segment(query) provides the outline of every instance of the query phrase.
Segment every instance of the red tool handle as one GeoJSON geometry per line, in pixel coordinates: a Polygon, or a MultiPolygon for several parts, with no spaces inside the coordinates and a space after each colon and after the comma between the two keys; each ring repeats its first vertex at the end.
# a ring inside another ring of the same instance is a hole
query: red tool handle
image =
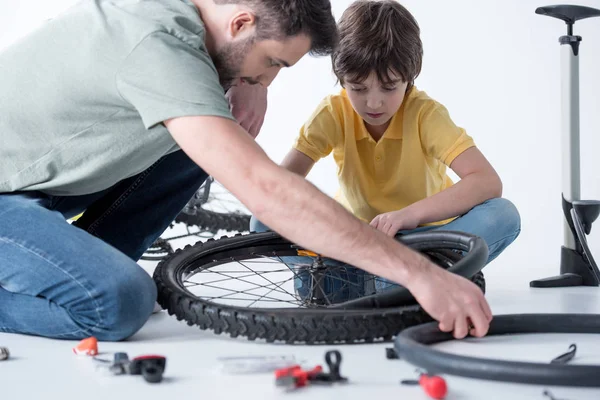
{"type": "Polygon", "coordinates": [[[277,382],[285,384],[283,385],[285,386],[302,387],[307,385],[309,381],[322,372],[322,366],[317,366],[311,370],[302,370],[299,365],[295,365],[295,366],[279,369],[275,371],[275,377],[277,382]]]}
{"type": "Polygon", "coordinates": [[[447,385],[445,381],[442,377],[436,375],[432,375],[422,374],[419,379],[419,384],[428,395],[433,398],[438,400],[442,399],[446,396],[447,392],[447,385]]]}

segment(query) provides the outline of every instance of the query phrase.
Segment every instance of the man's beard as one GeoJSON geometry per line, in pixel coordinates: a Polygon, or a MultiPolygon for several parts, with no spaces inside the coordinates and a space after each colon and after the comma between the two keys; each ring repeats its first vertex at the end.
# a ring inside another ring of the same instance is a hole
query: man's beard
{"type": "Polygon", "coordinates": [[[233,44],[230,43],[226,45],[221,49],[212,58],[214,64],[219,75],[220,83],[226,91],[231,87],[234,81],[240,77],[240,69],[246,55],[254,43],[255,42],[255,38],[248,38],[241,43],[233,44]]]}

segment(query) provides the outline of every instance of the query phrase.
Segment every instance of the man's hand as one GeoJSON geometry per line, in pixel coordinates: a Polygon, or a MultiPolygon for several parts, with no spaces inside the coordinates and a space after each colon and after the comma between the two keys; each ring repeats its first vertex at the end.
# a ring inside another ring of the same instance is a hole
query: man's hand
{"type": "Polygon", "coordinates": [[[370,223],[371,226],[381,231],[389,236],[395,236],[399,230],[412,229],[416,228],[419,224],[419,221],[415,214],[405,209],[381,214],[375,217],[370,223]]]}
{"type": "Polygon", "coordinates": [[[253,138],[257,137],[263,124],[267,109],[267,88],[259,84],[251,85],[243,81],[239,81],[227,91],[226,96],[230,104],[230,109],[234,117],[238,122],[253,138]]]}
{"type": "Polygon", "coordinates": [[[493,315],[489,306],[482,292],[475,284],[460,276],[449,272],[433,264],[426,263],[418,270],[417,274],[407,287],[418,302],[429,315],[439,322],[439,330],[446,332],[453,332],[454,338],[463,339],[469,332],[472,336],[481,337],[487,334],[493,315]]]}

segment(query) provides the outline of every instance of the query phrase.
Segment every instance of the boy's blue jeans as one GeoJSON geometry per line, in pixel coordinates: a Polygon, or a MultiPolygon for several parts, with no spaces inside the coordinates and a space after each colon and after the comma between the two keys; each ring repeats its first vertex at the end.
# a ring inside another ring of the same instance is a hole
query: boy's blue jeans
{"type": "Polygon", "coordinates": [[[177,151],[161,159],[144,172],[121,182],[108,190],[90,195],[67,197],[50,196],[40,192],[0,193],[0,331],[43,336],[61,339],[80,339],[93,336],[106,341],[126,339],[140,329],[151,314],[156,300],[156,288],[152,279],[136,262],[146,250],[165,230],[207,177],[206,173],[188,158],[183,151],[177,151]],[[72,225],[65,221],[85,210],[84,215],[72,225]]]}
{"type": "MultiPolygon", "coordinates": [[[[494,198],[475,207],[465,214],[444,225],[420,227],[415,229],[398,231],[398,234],[408,234],[418,232],[437,230],[449,230],[470,233],[478,236],[484,239],[488,245],[489,251],[488,263],[495,259],[502,251],[516,239],[520,232],[520,216],[516,208],[510,201],[503,198],[494,198]]],[[[326,259],[325,264],[329,270],[321,280],[321,287],[327,294],[328,300],[334,303],[350,300],[370,293],[382,291],[397,285],[382,278],[374,276],[352,266],[336,260],[326,259]]],[[[295,288],[299,296],[304,300],[309,295],[312,282],[312,275],[305,270],[312,262],[312,258],[296,256],[294,257],[281,257],[285,262],[295,269],[295,288]]],[[[270,230],[253,216],[250,223],[250,230],[258,232],[270,230]]]]}

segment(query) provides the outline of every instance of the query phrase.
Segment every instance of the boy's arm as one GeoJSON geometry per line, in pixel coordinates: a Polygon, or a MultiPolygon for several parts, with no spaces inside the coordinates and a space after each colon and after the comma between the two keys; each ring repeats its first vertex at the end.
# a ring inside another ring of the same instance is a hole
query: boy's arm
{"type": "Polygon", "coordinates": [[[404,209],[379,215],[372,220],[371,225],[389,235],[394,236],[398,230],[415,228],[421,224],[439,221],[464,214],[477,205],[491,198],[502,197],[502,181],[492,166],[477,147],[470,147],[455,158],[449,167],[462,179],[452,186],[434,195],[412,204],[404,209]]]}
{"type": "Polygon", "coordinates": [[[469,332],[468,318],[476,328],[470,332],[479,337],[487,333],[492,315],[488,305],[480,290],[472,282],[443,270],[418,253],[356,219],[339,204],[321,192],[307,180],[276,165],[241,127],[233,121],[225,118],[205,116],[178,117],[164,122],[175,140],[191,159],[222,184],[244,203],[257,218],[286,238],[319,253],[354,265],[373,274],[387,278],[406,287],[429,314],[440,322],[440,329],[454,332],[455,337],[462,338],[469,332]]]}
{"type": "Polygon", "coordinates": [[[303,177],[306,177],[314,165],[315,163],[312,159],[303,153],[294,148],[292,148],[288,153],[282,162],[280,166],[303,177]]]}

